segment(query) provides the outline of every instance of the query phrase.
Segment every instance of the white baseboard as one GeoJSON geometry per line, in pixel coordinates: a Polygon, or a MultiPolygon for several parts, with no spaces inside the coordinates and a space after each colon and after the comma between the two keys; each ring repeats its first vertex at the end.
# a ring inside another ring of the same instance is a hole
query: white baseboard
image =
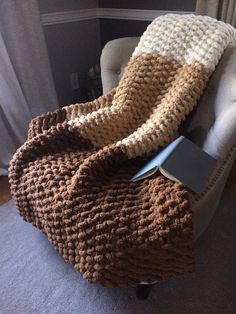
{"type": "Polygon", "coordinates": [[[81,21],[101,18],[106,19],[116,19],[131,20],[148,21],[152,21],[156,17],[168,13],[187,14],[191,13],[194,14],[194,12],[184,11],[174,11],[152,10],[126,9],[101,8],[94,8],[92,9],[85,9],[69,11],[57,12],[41,14],[41,20],[43,26],[59,24],[75,22],[81,21]]]}
{"type": "Polygon", "coordinates": [[[194,12],[180,11],[174,11],[154,10],[150,10],[130,9],[123,9],[103,8],[99,8],[98,11],[99,18],[110,19],[117,19],[134,20],[147,21],[151,21],[155,19],[158,16],[170,13],[177,14],[183,14],[192,13],[194,12]]]}

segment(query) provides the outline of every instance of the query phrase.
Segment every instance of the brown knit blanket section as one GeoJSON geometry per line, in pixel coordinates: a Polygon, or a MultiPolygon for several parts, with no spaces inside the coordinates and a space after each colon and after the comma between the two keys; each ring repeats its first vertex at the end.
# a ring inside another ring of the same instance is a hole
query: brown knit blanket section
{"type": "Polygon", "coordinates": [[[141,282],[153,282],[192,273],[194,269],[192,214],[187,190],[181,183],[173,182],[158,174],[139,182],[130,182],[131,177],[145,164],[152,154],[174,139],[181,123],[196,104],[224,49],[231,40],[232,32],[230,27],[223,23],[207,17],[167,15],[158,18],[152,22],[142,37],[133,55],[117,88],[90,103],[72,105],[33,119],[30,124],[27,141],[18,149],[11,162],[9,173],[12,195],[20,215],[28,222],[42,230],[57,251],[70,263],[90,282],[114,287],[135,285],[141,282]]]}
{"type": "Polygon", "coordinates": [[[77,131],[69,130],[67,123],[58,123],[67,113],[62,109],[54,113],[33,120],[28,134],[33,134],[37,129],[37,135],[27,141],[17,152],[17,157],[12,160],[10,174],[11,190],[20,214],[23,218],[44,232],[57,251],[61,253],[66,261],[70,262],[90,283],[99,283],[105,286],[127,286],[136,284],[140,282],[151,282],[166,279],[173,276],[191,273],[194,267],[193,248],[192,214],[189,206],[188,195],[182,184],[172,182],[161,175],[148,180],[133,183],[129,180],[145,161],[145,158],[128,159],[121,150],[113,146],[97,149],[93,148],[89,142],[81,138],[77,131]]]}

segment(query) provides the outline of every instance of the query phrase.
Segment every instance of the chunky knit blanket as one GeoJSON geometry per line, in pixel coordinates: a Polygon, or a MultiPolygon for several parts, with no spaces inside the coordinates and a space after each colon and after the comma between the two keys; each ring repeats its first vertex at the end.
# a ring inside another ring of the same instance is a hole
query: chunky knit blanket
{"type": "Polygon", "coordinates": [[[145,164],[149,155],[165,145],[175,138],[179,126],[196,104],[227,45],[235,39],[235,31],[233,27],[208,17],[189,15],[167,15],[156,18],[147,28],[132,56],[118,87],[107,94],[89,103],[71,105],[36,118],[30,123],[27,141],[18,149],[11,162],[9,173],[12,195],[21,216],[26,220],[44,232],[57,251],[92,283],[96,282],[106,286],[128,286],[143,282],[152,282],[190,273],[194,270],[192,216],[187,189],[180,183],[173,182],[160,175],[136,182],[130,182],[131,177],[145,164]]]}

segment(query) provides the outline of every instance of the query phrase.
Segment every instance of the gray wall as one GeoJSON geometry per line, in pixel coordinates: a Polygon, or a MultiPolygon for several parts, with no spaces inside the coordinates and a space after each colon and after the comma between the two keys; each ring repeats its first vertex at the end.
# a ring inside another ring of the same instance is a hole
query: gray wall
{"type": "Polygon", "coordinates": [[[113,8],[142,9],[161,10],[176,10],[195,11],[196,0],[99,0],[99,7],[104,7],[104,8],[108,7],[113,8]]]}
{"type": "MultiPolygon", "coordinates": [[[[196,1],[197,0],[136,0],[99,0],[99,7],[103,7],[131,9],[163,10],[184,11],[195,11],[196,1]]],[[[107,41],[118,38],[122,37],[135,36],[141,36],[150,22],[142,21],[116,20],[108,19],[101,19],[100,24],[101,43],[103,47],[107,41]]]]}
{"type": "Polygon", "coordinates": [[[96,63],[99,63],[101,48],[100,43],[99,20],[90,20],[88,21],[82,21],[74,23],[70,23],[54,25],[44,27],[46,40],[48,48],[51,65],[56,88],[60,105],[64,104],[73,103],[86,100],[85,96],[86,74],[89,68],[96,63]],[[80,88],[75,91],[71,90],[69,75],[74,72],[79,72],[79,80],[80,88]]]}
{"type": "Polygon", "coordinates": [[[113,39],[124,37],[126,37],[141,36],[147,27],[150,23],[150,21],[146,21],[126,20],[121,20],[105,19],[101,19],[100,22],[101,45],[103,47],[109,41],[113,39]]]}
{"type": "Polygon", "coordinates": [[[42,13],[47,13],[63,11],[75,10],[89,8],[93,8],[98,6],[98,0],[38,0],[40,11],[42,13]]]}
{"type": "MultiPolygon", "coordinates": [[[[86,73],[91,66],[99,62],[102,47],[110,40],[121,37],[132,36],[141,36],[147,26],[151,22],[143,21],[102,19],[100,20],[90,20],[63,24],[44,26],[44,31],[48,49],[55,84],[60,104],[63,105],[86,100],[85,97],[86,73]],[[80,89],[76,91],[71,91],[69,76],[73,72],[79,72],[80,89]]],[[[41,14],[46,13],[75,10],[100,7],[135,9],[170,10],[195,11],[196,0],[115,0],[48,0],[38,0],[40,10],[41,14]]]]}
{"type": "MultiPolygon", "coordinates": [[[[44,26],[44,32],[48,49],[51,66],[60,105],[85,101],[85,96],[86,74],[89,68],[96,63],[99,63],[101,50],[100,37],[100,28],[99,21],[96,19],[84,21],[44,26]],[[80,87],[77,91],[72,91],[70,85],[70,73],[74,72],[79,72],[79,79],[80,87]]],[[[48,13],[97,7],[99,1],[95,0],[39,0],[40,13],[48,13]]]]}

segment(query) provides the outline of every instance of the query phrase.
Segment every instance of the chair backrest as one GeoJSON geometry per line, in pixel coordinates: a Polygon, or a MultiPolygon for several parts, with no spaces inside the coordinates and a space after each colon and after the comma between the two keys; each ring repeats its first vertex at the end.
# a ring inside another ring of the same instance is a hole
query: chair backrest
{"type": "MultiPolygon", "coordinates": [[[[210,79],[207,87],[196,108],[183,125],[183,133],[187,133],[188,137],[217,159],[224,159],[230,150],[236,143],[236,46],[229,46],[225,51],[215,71],[210,79]]],[[[101,70],[103,89],[104,94],[117,85],[132,54],[139,41],[139,37],[127,37],[114,40],[107,43],[103,49],[101,57],[101,70]]]]}
{"type": "Polygon", "coordinates": [[[110,41],[106,44],[102,51],[101,58],[101,74],[103,90],[103,94],[105,94],[114,87],[117,86],[119,81],[130,58],[133,52],[139,41],[139,37],[124,37],[126,38],[121,38],[110,41]]]}

